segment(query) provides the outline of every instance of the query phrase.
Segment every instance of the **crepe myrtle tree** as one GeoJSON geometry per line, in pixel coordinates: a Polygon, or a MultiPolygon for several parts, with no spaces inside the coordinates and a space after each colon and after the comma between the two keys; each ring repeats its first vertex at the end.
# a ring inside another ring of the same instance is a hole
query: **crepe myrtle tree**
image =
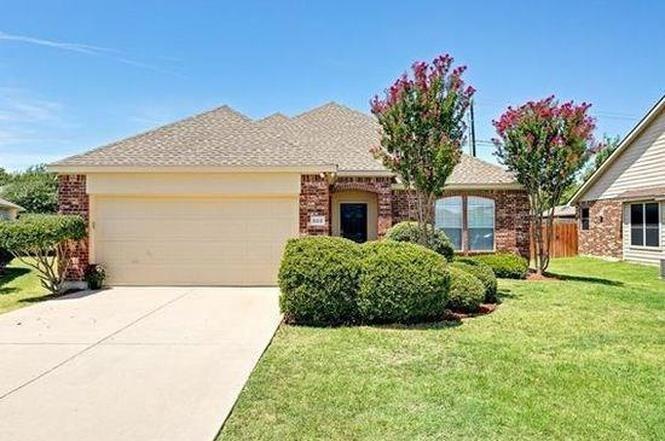
{"type": "Polygon", "coordinates": [[[572,101],[560,104],[553,96],[537,101],[530,101],[516,108],[510,107],[493,123],[499,137],[493,140],[496,147],[496,156],[516,177],[525,188],[530,198],[531,239],[535,249],[536,269],[538,274],[542,274],[548,267],[550,259],[548,245],[552,241],[554,209],[561,201],[564,191],[574,183],[577,174],[585,163],[592,148],[595,120],[586,113],[591,105],[586,103],[576,104],[572,101]],[[545,213],[549,214],[544,222],[545,213]]]}
{"type": "Polygon", "coordinates": [[[420,61],[413,63],[410,74],[405,73],[388,88],[381,97],[377,95],[371,101],[371,109],[382,129],[381,142],[371,150],[374,156],[399,177],[405,188],[415,194],[416,216],[421,232],[421,243],[428,244],[433,231],[432,226],[434,219],[434,201],[443,195],[445,185],[455,166],[459,163],[466,132],[465,115],[475,91],[473,87],[466,85],[462,77],[466,69],[465,65],[453,67],[453,57],[444,53],[429,63],[420,61]]]}
{"type": "Polygon", "coordinates": [[[56,294],[61,292],[69,264],[69,259],[65,258],[67,247],[70,241],[81,240],[86,236],[86,223],[82,217],[74,215],[56,215],[35,214],[21,216],[17,221],[0,221],[0,247],[9,251],[14,257],[35,270],[42,286],[51,293],[56,294]]]}

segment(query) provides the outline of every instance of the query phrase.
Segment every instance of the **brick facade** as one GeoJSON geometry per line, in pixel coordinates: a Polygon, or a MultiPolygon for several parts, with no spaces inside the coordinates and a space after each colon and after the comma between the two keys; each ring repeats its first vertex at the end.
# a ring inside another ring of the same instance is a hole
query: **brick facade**
{"type": "Polygon", "coordinates": [[[623,212],[623,205],[621,201],[612,200],[582,201],[578,206],[578,236],[579,242],[578,246],[579,254],[604,257],[623,258],[623,239],[622,234],[623,212]],[[589,208],[589,230],[582,229],[581,218],[582,208],[589,208]]]}
{"type": "Polygon", "coordinates": [[[379,238],[383,236],[393,224],[392,197],[392,178],[388,177],[339,177],[332,186],[332,193],[337,192],[353,190],[365,191],[369,192],[376,193],[378,206],[377,217],[377,234],[379,238]]]}
{"type": "MultiPolygon", "coordinates": [[[[493,199],[495,203],[495,246],[498,251],[512,251],[528,257],[530,245],[529,228],[530,223],[529,214],[529,202],[527,194],[523,191],[515,190],[467,190],[463,191],[447,191],[444,196],[463,196],[463,206],[466,206],[466,196],[478,196],[493,199]]],[[[404,190],[393,190],[393,219],[395,223],[405,220],[415,219],[413,195],[404,190]]],[[[462,244],[466,247],[467,232],[465,227],[462,234],[462,244]]],[[[463,210],[463,222],[466,226],[466,210],[463,210]]],[[[466,249],[462,253],[469,253],[466,249]]]]}
{"type": "Polygon", "coordinates": [[[301,190],[299,200],[299,230],[301,235],[330,235],[331,217],[331,197],[330,186],[325,176],[317,175],[301,175],[301,190]],[[324,216],[325,220],[325,226],[317,226],[309,224],[310,216],[324,216]]]}
{"type": "MultiPolygon", "coordinates": [[[[86,175],[58,175],[58,195],[59,213],[64,214],[74,214],[82,216],[87,222],[89,219],[89,198],[86,191],[86,175]]],[[[88,239],[80,241],[72,241],[67,245],[66,256],[70,261],[66,276],[66,280],[72,282],[83,281],[84,272],[89,262],[88,239]]]]}

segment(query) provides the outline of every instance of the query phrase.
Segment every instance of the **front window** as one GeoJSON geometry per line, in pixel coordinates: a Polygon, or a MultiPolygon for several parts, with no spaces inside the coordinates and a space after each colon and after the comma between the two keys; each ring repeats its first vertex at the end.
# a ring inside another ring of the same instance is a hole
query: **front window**
{"type": "Polygon", "coordinates": [[[443,230],[446,235],[450,240],[455,250],[462,250],[462,235],[463,223],[462,210],[463,204],[462,197],[456,196],[454,197],[447,197],[436,201],[435,208],[435,226],[443,230]]]}
{"type": "Polygon", "coordinates": [[[589,208],[582,208],[581,221],[582,226],[582,230],[589,230],[590,223],[589,208]]]}
{"type": "Polygon", "coordinates": [[[658,203],[637,203],[630,205],[630,218],[631,246],[660,247],[660,212],[658,203]]]}
{"type": "Polygon", "coordinates": [[[494,200],[486,198],[469,196],[467,202],[468,236],[469,246],[469,250],[474,251],[494,251],[494,223],[495,205],[494,200]]]}

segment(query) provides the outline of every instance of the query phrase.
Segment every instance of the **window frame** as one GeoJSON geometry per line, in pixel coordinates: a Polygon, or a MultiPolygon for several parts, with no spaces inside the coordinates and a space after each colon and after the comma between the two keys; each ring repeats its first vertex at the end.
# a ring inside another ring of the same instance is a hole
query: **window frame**
{"type": "Polygon", "coordinates": [[[658,201],[644,201],[642,202],[632,202],[628,203],[628,221],[629,236],[628,241],[630,249],[657,250],[662,250],[662,222],[661,203],[658,201]],[[647,245],[646,236],[647,227],[646,216],[646,205],[656,205],[657,209],[658,229],[657,240],[658,238],[658,245],[647,245]],[[642,206],[642,221],[641,225],[642,241],[642,245],[632,245],[633,233],[633,226],[631,213],[633,206],[642,206]]]}
{"type": "Polygon", "coordinates": [[[460,248],[455,248],[453,241],[449,239],[451,241],[451,245],[453,245],[453,250],[457,252],[464,252],[465,248],[465,208],[466,206],[465,197],[461,195],[455,195],[451,196],[445,196],[440,198],[435,201],[435,219],[434,226],[436,229],[444,231],[446,227],[436,225],[436,206],[440,201],[442,202],[446,200],[460,200],[460,211],[459,215],[460,219],[460,248]]]}
{"type": "Polygon", "coordinates": [[[444,230],[444,227],[437,225],[436,218],[436,206],[439,202],[448,199],[459,199],[461,202],[461,228],[460,249],[454,248],[454,251],[464,254],[473,254],[494,253],[497,251],[496,240],[496,223],[497,203],[496,199],[488,196],[469,194],[458,194],[456,195],[443,196],[435,201],[435,220],[434,225],[437,230],[444,230]],[[491,201],[493,211],[492,216],[492,230],[493,234],[492,241],[492,249],[472,250],[470,246],[469,209],[469,198],[474,198],[484,200],[491,201]]]}
{"type": "Polygon", "coordinates": [[[465,228],[466,226],[466,251],[473,253],[492,253],[496,252],[496,200],[492,198],[482,196],[470,195],[465,196],[466,202],[464,205],[466,223],[465,228]],[[470,231],[469,220],[470,219],[469,212],[469,199],[472,198],[486,201],[490,201],[492,206],[492,245],[491,249],[475,250],[471,249],[470,231]]]}

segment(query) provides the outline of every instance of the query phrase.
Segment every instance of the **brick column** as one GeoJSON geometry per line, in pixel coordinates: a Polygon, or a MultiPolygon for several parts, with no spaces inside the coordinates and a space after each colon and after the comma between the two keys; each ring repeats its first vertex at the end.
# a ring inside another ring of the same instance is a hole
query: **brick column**
{"type": "Polygon", "coordinates": [[[331,196],[330,187],[325,177],[318,175],[301,175],[301,189],[299,201],[299,225],[301,235],[330,235],[331,227],[331,215],[330,217],[331,196]],[[326,221],[324,226],[315,226],[309,225],[309,220],[312,215],[317,216],[324,216],[326,221]]]}
{"type": "MultiPolygon", "coordinates": [[[[58,175],[58,213],[65,214],[79,215],[89,222],[89,198],[86,192],[86,175],[58,175]]],[[[68,244],[65,258],[69,259],[70,261],[66,276],[66,280],[70,282],[78,282],[83,281],[84,272],[89,263],[88,238],[80,241],[72,241],[68,244]]]]}
{"type": "Polygon", "coordinates": [[[378,203],[377,234],[379,238],[384,236],[393,224],[393,215],[392,182],[391,178],[375,178],[375,188],[377,193],[378,203]]]}

